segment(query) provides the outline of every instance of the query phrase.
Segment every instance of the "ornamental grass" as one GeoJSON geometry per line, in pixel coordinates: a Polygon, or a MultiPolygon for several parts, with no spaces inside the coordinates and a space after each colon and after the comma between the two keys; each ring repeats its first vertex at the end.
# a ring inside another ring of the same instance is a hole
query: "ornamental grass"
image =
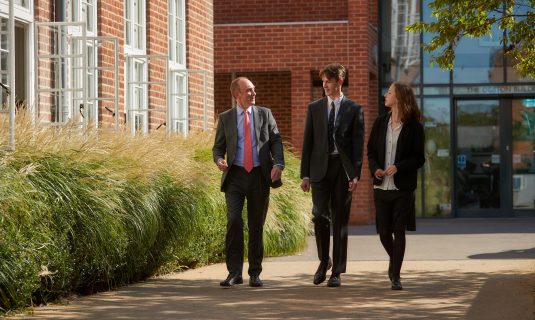
{"type": "MultiPolygon", "coordinates": [[[[226,226],[226,210],[224,194],[219,191],[220,173],[211,159],[212,133],[192,133],[187,139],[177,135],[169,136],[157,131],[150,134],[133,136],[124,131],[117,132],[92,129],[83,130],[74,125],[54,126],[35,126],[28,115],[18,113],[16,128],[16,150],[10,151],[7,147],[9,125],[3,113],[0,117],[0,312],[5,312],[55,300],[73,293],[88,294],[131,283],[151,276],[224,261],[224,238],[226,226]]],[[[310,199],[299,190],[298,159],[286,152],[287,165],[283,174],[284,186],[271,191],[270,205],[264,233],[265,254],[270,256],[291,254],[303,250],[310,228],[310,199]]]]}

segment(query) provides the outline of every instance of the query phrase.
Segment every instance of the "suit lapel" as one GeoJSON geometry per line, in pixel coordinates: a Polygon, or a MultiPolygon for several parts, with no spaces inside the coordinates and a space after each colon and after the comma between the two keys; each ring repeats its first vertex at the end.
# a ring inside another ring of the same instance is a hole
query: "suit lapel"
{"type": "Polygon", "coordinates": [[[260,128],[262,128],[262,117],[260,116],[260,112],[256,106],[254,106],[251,108],[253,115],[253,121],[254,129],[256,144],[256,151],[259,152],[260,150],[260,128]]]}
{"type": "Polygon", "coordinates": [[[229,114],[230,119],[229,120],[229,137],[228,141],[232,144],[227,147],[228,151],[232,153],[232,160],[234,160],[237,147],[238,140],[237,125],[237,107],[234,107],[229,114]]]}
{"type": "MultiPolygon", "coordinates": [[[[325,137],[327,137],[328,133],[328,99],[326,96],[321,104],[320,113],[319,111],[319,116],[321,120],[320,122],[322,125],[322,131],[325,132],[325,137]]],[[[328,141],[328,137],[327,140],[325,141],[328,141]]]]}
{"type": "Polygon", "coordinates": [[[335,121],[335,125],[334,130],[336,132],[339,126],[339,125],[344,113],[346,112],[347,108],[347,97],[346,99],[345,96],[342,99],[335,121]]]}

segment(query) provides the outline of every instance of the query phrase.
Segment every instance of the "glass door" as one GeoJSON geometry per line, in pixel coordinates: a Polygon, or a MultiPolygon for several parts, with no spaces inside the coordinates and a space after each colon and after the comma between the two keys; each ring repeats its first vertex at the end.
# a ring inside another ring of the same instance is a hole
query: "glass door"
{"type": "Polygon", "coordinates": [[[455,170],[454,174],[455,186],[455,197],[456,215],[468,217],[501,215],[500,209],[503,205],[502,188],[503,155],[501,132],[501,115],[500,100],[456,100],[455,107],[455,143],[454,147],[455,155],[455,170]]]}
{"type": "Polygon", "coordinates": [[[523,211],[535,209],[535,99],[512,99],[512,198],[512,202],[514,210],[523,211]]]}

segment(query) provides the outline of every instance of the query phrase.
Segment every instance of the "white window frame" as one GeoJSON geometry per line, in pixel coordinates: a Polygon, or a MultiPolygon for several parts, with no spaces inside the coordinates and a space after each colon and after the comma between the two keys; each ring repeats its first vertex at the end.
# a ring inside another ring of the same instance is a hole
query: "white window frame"
{"type": "MultiPolygon", "coordinates": [[[[98,80],[98,75],[94,73],[98,64],[98,52],[94,42],[90,40],[86,41],[84,48],[79,47],[83,44],[78,40],[69,43],[69,52],[78,53],[83,49],[86,49],[87,63],[85,70],[73,68],[78,66],[70,65],[71,69],[69,73],[69,81],[71,81],[71,87],[75,88],[79,88],[83,86],[83,77],[87,76],[86,84],[87,88],[86,93],[87,101],[86,99],[87,109],[83,113],[87,115],[90,119],[85,119],[89,123],[91,122],[96,127],[98,127],[98,80]]],[[[72,22],[86,22],[86,37],[95,37],[97,33],[98,18],[97,13],[97,0],[71,0],[68,10],[68,19],[72,22]],[[87,16],[93,19],[91,21],[86,21],[87,16]],[[90,11],[88,15],[87,11],[88,7],[90,11]],[[89,30],[90,25],[93,29],[89,30]]],[[[81,36],[80,28],[76,27],[69,27],[68,32],[69,36],[76,37],[81,36]]],[[[75,107],[75,112],[79,109],[75,107]]],[[[80,117],[80,121],[85,120],[80,117]]],[[[75,116],[70,114],[69,117],[75,116]]]]}
{"type": "Polygon", "coordinates": [[[168,104],[170,104],[168,110],[171,110],[172,127],[171,131],[187,135],[189,130],[188,89],[188,76],[186,70],[186,14],[185,10],[186,4],[186,0],[168,0],[168,49],[170,73],[169,82],[171,94],[168,104]]]}
{"type": "Polygon", "coordinates": [[[70,0],[70,9],[68,14],[70,15],[69,20],[72,22],[86,21],[86,28],[87,36],[97,36],[97,25],[98,21],[97,14],[97,0],[70,0]],[[92,18],[91,21],[87,21],[87,17],[92,18]]]}
{"type": "Polygon", "coordinates": [[[125,70],[127,81],[125,81],[126,87],[126,120],[127,124],[130,128],[132,134],[140,133],[144,134],[148,133],[148,86],[146,83],[148,80],[148,61],[146,60],[135,58],[127,58],[125,64],[125,70]],[[140,85],[139,82],[143,82],[140,85]]]}
{"type": "Polygon", "coordinates": [[[124,0],[124,30],[125,50],[128,48],[133,51],[146,51],[146,0],[124,0]]]}
{"type": "Polygon", "coordinates": [[[127,57],[125,60],[125,79],[124,83],[125,87],[125,115],[127,126],[129,126],[132,134],[140,133],[144,134],[148,133],[148,111],[131,111],[135,109],[148,110],[148,85],[145,84],[141,85],[135,84],[129,85],[133,82],[148,82],[148,60],[139,58],[129,58],[127,56],[146,55],[146,0],[124,0],[124,41],[124,52],[127,57]],[[135,72],[136,66],[143,65],[142,71],[135,72]]]}
{"type": "Polygon", "coordinates": [[[34,19],[33,15],[34,1],[28,0],[23,0],[26,2],[26,6],[22,6],[16,2],[20,2],[22,0],[0,0],[0,16],[8,18],[9,8],[9,1],[15,1],[14,6],[14,17],[18,20],[20,20],[28,22],[32,22],[34,19]]]}
{"type": "MultiPolygon", "coordinates": [[[[34,97],[35,77],[32,71],[34,68],[34,61],[33,57],[34,55],[33,40],[34,35],[33,28],[30,27],[34,20],[34,1],[30,0],[25,0],[27,6],[22,6],[16,2],[18,0],[0,0],[0,18],[9,20],[9,1],[15,1],[14,6],[14,11],[15,25],[23,28],[26,34],[25,45],[27,49],[25,60],[26,62],[26,73],[24,76],[27,80],[25,89],[27,96],[26,102],[29,108],[33,110],[34,97]]],[[[9,37],[8,40],[8,48],[4,52],[9,53],[9,37]]],[[[9,74],[7,74],[7,84],[9,83],[9,74]]],[[[7,70],[3,70],[4,71],[7,73],[7,70]]]]}
{"type": "Polygon", "coordinates": [[[189,131],[188,104],[187,86],[188,80],[187,72],[176,71],[178,72],[170,72],[170,80],[171,88],[174,88],[168,103],[172,104],[170,109],[171,113],[172,124],[171,131],[187,135],[189,131]]]}

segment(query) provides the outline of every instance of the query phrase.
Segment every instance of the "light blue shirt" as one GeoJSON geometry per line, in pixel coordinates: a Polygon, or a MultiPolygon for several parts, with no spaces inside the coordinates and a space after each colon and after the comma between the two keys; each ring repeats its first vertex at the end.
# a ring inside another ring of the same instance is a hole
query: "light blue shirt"
{"type": "MultiPolygon", "coordinates": [[[[237,124],[238,140],[236,152],[236,157],[233,164],[239,166],[243,167],[244,159],[244,112],[241,107],[237,106],[237,124]]],[[[252,143],[253,155],[253,166],[255,167],[260,166],[260,162],[259,157],[257,150],[257,145],[256,134],[254,128],[254,119],[252,111],[252,106],[247,108],[247,112],[249,113],[250,127],[252,143]]]]}

